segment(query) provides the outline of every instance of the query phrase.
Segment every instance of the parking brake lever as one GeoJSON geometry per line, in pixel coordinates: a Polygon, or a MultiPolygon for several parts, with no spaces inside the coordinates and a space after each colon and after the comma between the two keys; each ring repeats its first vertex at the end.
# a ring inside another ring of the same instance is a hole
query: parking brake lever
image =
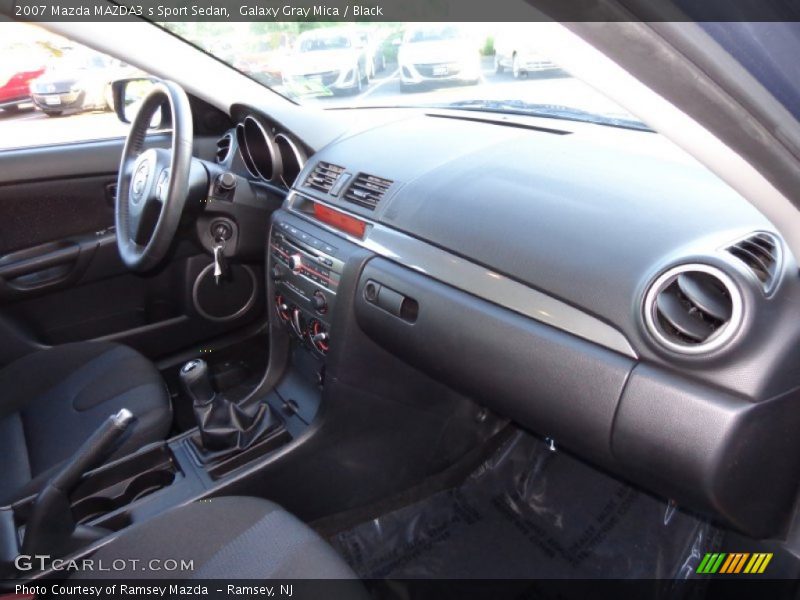
{"type": "Polygon", "coordinates": [[[112,415],[85,441],[68,462],[63,465],[56,475],[51,478],[37,496],[26,525],[22,550],[24,554],[48,554],[54,557],[62,556],[77,548],[102,536],[107,532],[76,524],[72,515],[69,497],[76,487],[85,473],[101,464],[113,454],[131,433],[136,419],[128,409],[122,409],[117,413],[112,415]]]}

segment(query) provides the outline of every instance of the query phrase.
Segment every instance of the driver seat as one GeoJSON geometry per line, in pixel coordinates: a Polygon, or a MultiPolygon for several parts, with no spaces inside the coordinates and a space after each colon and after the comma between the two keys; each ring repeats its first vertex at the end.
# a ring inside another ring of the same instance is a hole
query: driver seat
{"type": "Polygon", "coordinates": [[[83,342],[62,345],[27,355],[0,369],[0,507],[37,492],[63,461],[71,457],[86,438],[98,428],[106,418],[123,408],[130,410],[137,419],[133,432],[112,457],[119,458],[149,443],[165,439],[171,426],[171,406],[168,391],[159,373],[150,361],[130,347],[108,342],[83,342]]]}

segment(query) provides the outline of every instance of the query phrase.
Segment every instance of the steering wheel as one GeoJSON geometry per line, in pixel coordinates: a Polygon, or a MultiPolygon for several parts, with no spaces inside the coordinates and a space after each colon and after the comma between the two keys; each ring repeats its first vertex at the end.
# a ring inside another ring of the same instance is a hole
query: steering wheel
{"type": "Polygon", "coordinates": [[[125,265],[132,270],[145,271],[155,266],[166,256],[177,230],[189,190],[189,181],[192,161],[193,131],[191,109],[187,95],[178,84],[170,81],[157,82],[143,101],[131,125],[123,150],[118,177],[115,210],[116,237],[120,255],[125,265]],[[147,130],[157,109],[162,106],[169,108],[172,128],[170,149],[156,148],[144,149],[147,130]]]}

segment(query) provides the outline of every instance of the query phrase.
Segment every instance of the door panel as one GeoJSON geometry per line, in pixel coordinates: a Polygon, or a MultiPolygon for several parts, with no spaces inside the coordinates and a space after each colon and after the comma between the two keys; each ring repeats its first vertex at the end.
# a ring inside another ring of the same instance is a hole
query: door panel
{"type": "MultiPolygon", "coordinates": [[[[18,184],[0,185],[0,255],[50,242],[54,242],[73,235],[91,233],[112,227],[114,220],[114,208],[107,196],[107,186],[114,184],[116,175],[111,172],[106,174],[46,181],[35,181],[18,184]]],[[[0,165],[4,164],[0,157],[0,165]]]]}
{"type": "MultiPolygon", "coordinates": [[[[0,186],[18,183],[38,182],[106,174],[116,178],[125,138],[115,138],[103,140],[23,148],[10,150],[0,150],[0,186]]],[[[213,137],[194,137],[194,156],[208,160],[213,160],[217,138],[213,137]]],[[[167,134],[148,134],[148,145],[155,147],[169,147],[170,139],[167,134]]]]}
{"type": "Polygon", "coordinates": [[[0,256],[0,298],[11,300],[39,295],[66,286],[79,280],[91,261],[99,243],[99,236],[92,234],[80,236],[74,236],[19,250],[0,256]]]}
{"type": "MultiPolygon", "coordinates": [[[[116,340],[133,346],[154,359],[200,346],[206,341],[264,317],[262,265],[238,266],[218,288],[208,286],[210,257],[194,242],[194,230],[190,223],[178,232],[179,239],[167,260],[151,273],[139,274],[128,271],[119,258],[114,231],[113,186],[124,139],[0,152],[0,307],[1,365],[39,347],[93,339],[116,340]],[[224,318],[212,318],[200,308],[205,298],[197,298],[198,288],[220,296],[207,301],[224,318]],[[228,316],[225,305],[227,290],[242,303],[243,311],[232,305],[228,316]]],[[[214,156],[216,138],[197,138],[195,155],[204,157],[214,156]]],[[[165,145],[169,141],[162,136],[153,145],[165,145]]]]}

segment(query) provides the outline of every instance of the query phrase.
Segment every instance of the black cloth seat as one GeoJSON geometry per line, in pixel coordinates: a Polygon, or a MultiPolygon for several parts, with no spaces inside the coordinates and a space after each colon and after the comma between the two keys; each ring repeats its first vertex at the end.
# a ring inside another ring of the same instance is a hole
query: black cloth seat
{"type": "MultiPolygon", "coordinates": [[[[93,554],[91,558],[97,563],[110,564],[123,559],[130,566],[127,570],[87,571],[75,573],[73,578],[185,579],[355,579],[356,575],[339,555],[309,527],[274,503],[256,497],[220,497],[183,506],[132,527],[93,554]],[[193,561],[193,569],[151,572],[134,565],[150,564],[154,559],[166,566],[167,561],[193,561]]],[[[359,583],[350,590],[357,596],[363,591],[359,583]]]]}
{"type": "Polygon", "coordinates": [[[6,504],[37,491],[60,464],[72,455],[86,438],[109,416],[122,408],[128,409],[139,419],[133,432],[114,457],[122,456],[148,443],[165,438],[171,425],[170,399],[165,385],[154,365],[139,353],[128,347],[114,343],[87,342],[63,345],[27,355],[0,370],[0,505],[6,504]]]}

